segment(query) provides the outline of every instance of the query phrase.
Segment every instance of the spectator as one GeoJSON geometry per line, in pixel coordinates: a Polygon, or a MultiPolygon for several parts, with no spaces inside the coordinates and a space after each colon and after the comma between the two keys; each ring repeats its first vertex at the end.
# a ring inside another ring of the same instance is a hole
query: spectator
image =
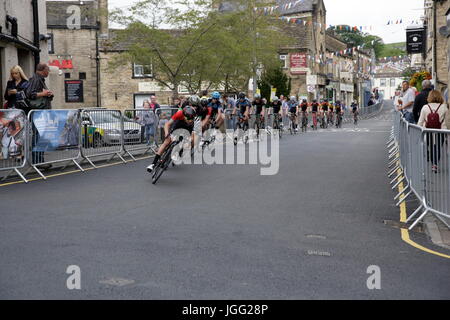
{"type": "MultiPolygon", "coordinates": [[[[45,83],[45,78],[47,78],[50,71],[48,65],[44,63],[37,64],[35,75],[29,80],[29,85],[25,91],[29,106],[32,109],[51,109],[51,102],[54,96],[52,92],[48,89],[45,83]]],[[[44,152],[40,151],[36,151],[36,145],[39,140],[39,132],[36,128],[33,121],[32,124],[33,137],[32,142],[32,158],[33,164],[39,164],[44,163],[44,152]]],[[[44,169],[49,169],[53,166],[50,164],[45,165],[41,167],[44,169]]]]}
{"type": "Polygon", "coordinates": [[[142,108],[146,111],[137,111],[135,120],[142,126],[141,131],[145,137],[146,145],[151,146],[150,137],[153,137],[153,144],[156,144],[156,133],[157,117],[155,111],[151,109],[151,104],[148,100],[144,100],[142,108]]]}
{"type": "Polygon", "coordinates": [[[10,79],[7,83],[7,85],[4,97],[7,102],[7,108],[11,109],[13,108],[24,109],[28,114],[28,110],[25,110],[25,105],[23,104],[24,100],[24,96],[21,93],[27,88],[29,84],[28,79],[24,73],[21,67],[17,65],[12,68],[10,72],[10,79]],[[21,104],[17,101],[22,102],[21,104]]]}
{"type": "Polygon", "coordinates": [[[45,83],[45,78],[47,78],[49,74],[49,68],[47,64],[41,63],[37,65],[35,74],[29,81],[29,85],[26,90],[26,95],[29,101],[30,107],[33,109],[51,109],[51,102],[54,96],[52,92],[48,89],[45,83]]]}
{"type": "MultiPolygon", "coordinates": [[[[424,128],[435,129],[447,129],[446,120],[448,113],[448,106],[444,103],[444,99],[440,91],[432,90],[428,97],[428,104],[422,108],[419,120],[418,125],[424,128]],[[437,122],[432,120],[434,112],[438,115],[437,122]]],[[[442,147],[445,141],[446,135],[442,134],[428,132],[426,133],[427,149],[427,157],[429,162],[431,156],[432,168],[434,172],[438,172],[438,164],[440,160],[442,147]]]]}
{"type": "Polygon", "coordinates": [[[397,109],[403,113],[405,119],[410,123],[415,123],[413,113],[413,106],[415,98],[415,92],[410,88],[409,83],[408,81],[403,81],[402,86],[402,93],[400,98],[398,101],[397,109]]]}
{"type": "Polygon", "coordinates": [[[175,98],[174,101],[174,103],[172,107],[170,108],[177,109],[181,109],[182,107],[182,100],[179,98],[175,98]]]}
{"type": "Polygon", "coordinates": [[[430,80],[424,80],[422,83],[422,87],[423,87],[422,91],[416,97],[414,103],[413,110],[414,120],[416,124],[418,122],[420,117],[421,111],[424,105],[428,104],[428,97],[430,93],[432,90],[432,84],[430,80]]]}
{"type": "Polygon", "coordinates": [[[376,104],[375,97],[374,95],[371,95],[370,99],[368,103],[368,106],[372,106],[372,105],[376,104]]]}

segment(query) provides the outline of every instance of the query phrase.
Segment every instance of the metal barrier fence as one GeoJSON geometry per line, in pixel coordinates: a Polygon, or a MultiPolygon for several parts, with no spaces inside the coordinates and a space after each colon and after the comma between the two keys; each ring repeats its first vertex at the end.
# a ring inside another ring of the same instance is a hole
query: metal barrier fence
{"type": "Polygon", "coordinates": [[[420,206],[407,218],[407,223],[414,221],[409,229],[411,230],[430,213],[436,216],[450,228],[450,151],[449,144],[450,130],[436,130],[426,129],[410,123],[404,120],[400,112],[395,112],[393,126],[390,139],[387,145],[390,161],[389,165],[390,171],[388,175],[390,178],[395,177],[391,182],[393,190],[403,182],[407,184],[394,199],[399,201],[396,206],[401,205],[412,193],[420,202],[420,206]]]}
{"type": "Polygon", "coordinates": [[[0,110],[0,144],[1,148],[0,159],[0,171],[8,171],[7,175],[1,180],[5,181],[11,173],[16,172],[23,181],[27,183],[28,181],[19,170],[25,167],[27,163],[29,154],[28,147],[29,128],[27,118],[25,114],[22,110],[12,109],[0,110]]]}
{"type": "Polygon", "coordinates": [[[28,174],[29,171],[34,169],[43,179],[47,179],[38,167],[50,167],[55,163],[63,162],[74,163],[82,173],[84,170],[76,160],[81,157],[80,144],[81,140],[80,133],[80,110],[52,110],[31,110],[28,116],[28,121],[31,128],[31,133],[29,137],[31,149],[31,157],[29,160],[30,168],[24,175],[28,174]]]}
{"type": "Polygon", "coordinates": [[[151,110],[139,109],[134,109],[132,110],[125,110],[124,113],[123,125],[124,133],[124,151],[134,160],[136,160],[134,156],[130,152],[142,151],[142,156],[151,150],[153,153],[158,144],[158,127],[159,119],[155,112],[151,110]]]}
{"type": "Polygon", "coordinates": [[[124,131],[124,119],[120,110],[87,109],[83,109],[81,115],[81,125],[82,139],[81,156],[86,160],[95,168],[96,167],[91,158],[111,155],[110,161],[116,156],[120,158],[125,164],[126,162],[122,155],[125,151],[124,146],[125,141],[131,143],[140,139],[140,126],[134,123],[130,123],[126,125],[127,131],[124,131]]]}

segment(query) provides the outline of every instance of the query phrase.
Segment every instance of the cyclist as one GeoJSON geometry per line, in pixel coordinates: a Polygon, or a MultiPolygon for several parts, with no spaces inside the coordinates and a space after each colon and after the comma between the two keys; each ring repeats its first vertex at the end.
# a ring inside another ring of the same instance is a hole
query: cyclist
{"type": "Polygon", "coordinates": [[[289,101],[288,104],[288,111],[290,115],[290,118],[292,122],[294,125],[294,131],[297,132],[298,132],[298,117],[297,119],[298,111],[298,104],[295,96],[291,96],[289,101]]]}
{"type": "Polygon", "coordinates": [[[351,105],[351,107],[354,119],[354,124],[356,125],[358,121],[358,113],[359,115],[358,108],[359,110],[358,105],[356,101],[353,101],[351,105]]]}
{"type": "Polygon", "coordinates": [[[305,121],[307,127],[308,115],[308,107],[309,107],[308,103],[306,99],[303,99],[301,105],[300,103],[300,108],[302,115],[302,126],[302,130],[307,128],[304,128],[303,125],[303,121],[305,121]],[[307,119],[305,120],[303,120],[303,119],[307,119]]]}
{"type": "Polygon", "coordinates": [[[322,103],[322,117],[327,117],[327,123],[329,122],[328,119],[328,111],[330,107],[330,104],[328,103],[328,99],[324,99],[322,103]]]}
{"type": "Polygon", "coordinates": [[[329,114],[328,112],[329,123],[334,124],[334,107],[333,102],[330,102],[329,107],[329,114]]]}
{"type": "Polygon", "coordinates": [[[237,111],[239,111],[238,113],[239,121],[240,123],[244,122],[248,123],[249,119],[249,116],[251,105],[245,94],[246,93],[240,93],[238,97],[238,101],[237,101],[233,111],[233,115],[236,115],[237,111]]]}
{"type": "Polygon", "coordinates": [[[282,125],[282,103],[276,95],[273,99],[273,101],[270,105],[270,106],[273,110],[274,120],[274,128],[280,129],[282,125]]]}
{"type": "Polygon", "coordinates": [[[339,100],[337,101],[336,101],[335,105],[336,121],[336,127],[338,128],[342,123],[342,118],[343,112],[341,104],[339,100]]]}
{"type": "Polygon", "coordinates": [[[193,132],[194,130],[194,121],[196,117],[196,112],[194,108],[190,106],[187,106],[180,110],[164,125],[165,139],[163,143],[156,154],[152,164],[146,168],[149,173],[152,173],[156,165],[164,153],[166,149],[173,141],[171,135],[175,130],[180,129],[184,129],[190,132],[192,136],[192,142],[194,142],[193,132]]]}
{"type": "Polygon", "coordinates": [[[315,98],[311,104],[311,109],[313,121],[313,126],[311,126],[315,129],[317,129],[317,114],[319,111],[319,104],[315,98]]]}
{"type": "Polygon", "coordinates": [[[212,108],[212,114],[211,118],[214,118],[216,121],[216,125],[215,129],[219,129],[222,124],[224,123],[224,119],[222,103],[220,101],[221,96],[219,92],[213,92],[211,96],[211,100],[209,104],[208,103],[208,107],[212,108]]]}
{"type": "Polygon", "coordinates": [[[252,106],[255,114],[256,120],[256,122],[255,122],[258,128],[258,129],[262,129],[264,126],[264,106],[265,108],[264,100],[262,99],[260,94],[256,94],[255,96],[255,100],[252,102],[252,106]]]}

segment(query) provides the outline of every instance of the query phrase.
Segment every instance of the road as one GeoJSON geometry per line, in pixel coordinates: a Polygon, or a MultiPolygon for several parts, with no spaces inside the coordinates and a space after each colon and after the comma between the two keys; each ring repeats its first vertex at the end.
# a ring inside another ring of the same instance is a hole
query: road
{"type": "MultiPolygon", "coordinates": [[[[0,299],[318,299],[450,299],[450,260],[421,251],[402,241],[399,229],[383,224],[384,220],[398,221],[400,213],[394,202],[386,172],[387,157],[385,147],[391,125],[384,116],[374,120],[361,121],[358,132],[349,124],[346,130],[329,130],[282,138],[280,146],[280,171],[276,176],[261,176],[258,166],[235,165],[197,166],[177,166],[164,175],[156,186],[151,185],[151,178],[145,171],[147,160],[39,181],[0,188],[0,299]],[[68,290],[66,286],[66,268],[75,264],[81,268],[81,290],[68,290]],[[367,267],[377,265],[381,271],[381,290],[368,290],[367,285],[367,267]]],[[[448,254],[445,249],[433,247],[424,234],[411,232],[411,238],[430,248],[448,254]]]]}

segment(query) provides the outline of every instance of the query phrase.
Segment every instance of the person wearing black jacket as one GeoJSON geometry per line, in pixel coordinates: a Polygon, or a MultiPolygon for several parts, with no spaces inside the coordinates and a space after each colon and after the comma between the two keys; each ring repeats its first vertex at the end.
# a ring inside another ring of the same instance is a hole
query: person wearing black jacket
{"type": "Polygon", "coordinates": [[[22,100],[23,97],[21,97],[20,92],[24,91],[29,85],[28,79],[20,66],[14,66],[11,70],[10,75],[10,79],[7,83],[7,85],[4,97],[7,102],[7,108],[10,109],[15,108],[22,109],[23,105],[17,102],[22,100]]]}
{"type": "Polygon", "coordinates": [[[429,94],[432,90],[432,84],[430,80],[424,80],[422,83],[422,89],[421,93],[416,96],[414,103],[413,110],[413,114],[415,122],[416,123],[418,123],[423,106],[427,105],[428,103],[428,98],[429,94]]]}

